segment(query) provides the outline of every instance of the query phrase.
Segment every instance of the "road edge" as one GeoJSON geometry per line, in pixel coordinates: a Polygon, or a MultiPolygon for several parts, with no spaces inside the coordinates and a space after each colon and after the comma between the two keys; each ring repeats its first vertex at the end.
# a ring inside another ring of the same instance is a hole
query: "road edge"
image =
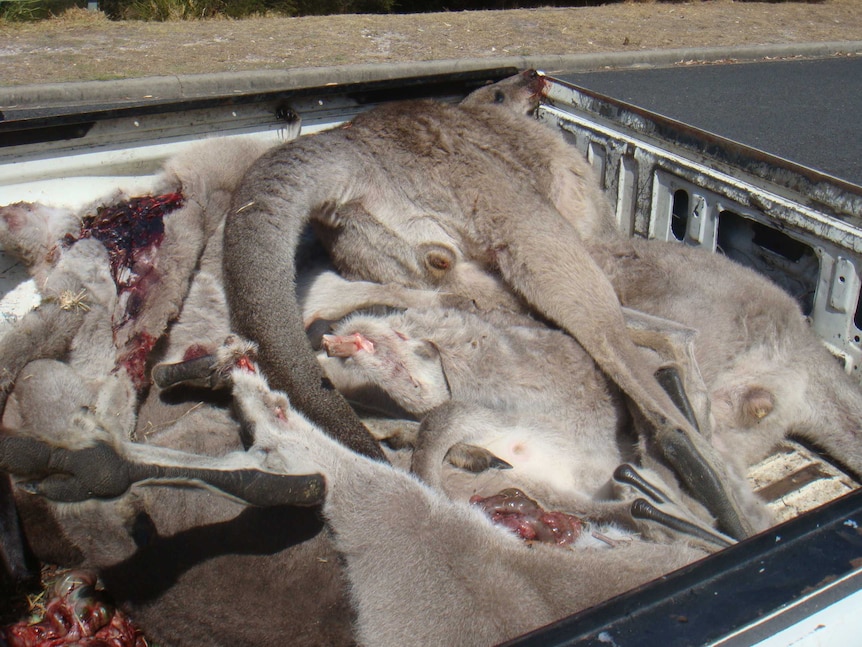
{"type": "Polygon", "coordinates": [[[155,76],[121,80],[74,82],[16,86],[0,88],[0,107],[21,109],[62,105],[66,106],[108,102],[144,102],[235,95],[325,85],[336,85],[378,80],[386,80],[499,67],[534,68],[549,72],[582,72],[606,69],[626,69],[642,67],[660,67],[686,63],[739,62],[793,58],[820,58],[841,55],[862,55],[862,41],[838,41],[722,47],[687,48],[560,55],[546,55],[450,59],[418,62],[384,63],[308,68],[274,69],[190,75],[155,76]]]}

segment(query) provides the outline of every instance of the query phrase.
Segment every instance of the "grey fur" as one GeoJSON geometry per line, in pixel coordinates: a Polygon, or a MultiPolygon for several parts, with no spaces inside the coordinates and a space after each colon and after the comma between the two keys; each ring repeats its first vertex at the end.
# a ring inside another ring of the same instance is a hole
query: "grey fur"
{"type": "Polygon", "coordinates": [[[862,389],[840,366],[811,328],[794,299],[763,276],[720,255],[673,243],[632,239],[612,242],[594,247],[594,257],[607,274],[624,305],[689,326],[699,332],[693,342],[694,357],[710,400],[712,409],[700,414],[711,419],[712,441],[728,462],[734,464],[738,473],[767,456],[783,438],[798,437],[814,444],[851,470],[857,478],[862,477],[862,389]]]}
{"type": "Polygon", "coordinates": [[[626,332],[620,306],[609,282],[589,255],[587,242],[614,234],[608,208],[586,162],[557,134],[526,116],[541,89],[541,79],[529,73],[481,90],[458,106],[426,101],[388,105],[360,115],[347,126],[293,141],[262,157],[250,170],[238,190],[225,225],[225,282],[234,330],[259,344],[263,366],[276,388],[290,392],[295,406],[347,445],[376,457],[380,451],[341,397],[326,386],[305,339],[294,287],[294,258],[301,231],[309,219],[330,226],[332,257],[339,269],[351,277],[418,288],[436,287],[480,301],[482,294],[462,278],[461,266],[496,272],[530,306],[574,336],[633,401],[653,429],[657,444],[693,491],[707,501],[726,529],[738,537],[750,532],[724,486],[720,463],[711,447],[692,428],[654,378],[626,332]],[[497,105],[499,89],[505,105],[497,105]]]}
{"type": "MultiPolygon", "coordinates": [[[[97,569],[113,598],[132,614],[153,641],[169,646],[278,644],[289,634],[295,644],[344,645],[352,643],[351,613],[339,563],[315,510],[291,507],[252,508],[210,490],[136,485],[119,499],[56,504],[18,489],[16,493],[26,533],[38,557],[47,562],[97,569]]],[[[46,303],[11,330],[25,336],[31,329],[24,323],[43,316],[54,303],[61,316],[79,318],[86,335],[62,322],[63,338],[74,339],[65,362],[54,359],[26,363],[18,376],[5,420],[19,434],[34,436],[62,447],[88,447],[98,437],[109,441],[133,458],[151,460],[157,465],[188,464],[229,471],[237,466],[260,467],[243,451],[237,425],[226,402],[196,393],[165,393],[153,387],[139,410],[138,395],[121,373],[110,376],[118,353],[109,335],[117,293],[106,270],[104,251],[95,241],[80,241],[58,258],[68,269],[50,264],[44,270],[56,280],[86,269],[89,283],[64,284],[74,295],[87,288],[77,307],[62,311],[58,301],[46,303]],[[103,292],[114,298],[103,303],[94,297],[103,292]],[[129,390],[109,389],[112,379],[129,390]]],[[[163,187],[169,191],[181,186],[190,199],[185,210],[191,210],[175,246],[181,266],[171,265],[176,285],[195,276],[186,296],[174,302],[177,292],[159,292],[169,303],[143,309],[172,327],[160,359],[182,358],[193,344],[208,352],[220,346],[229,327],[220,280],[221,260],[219,226],[235,182],[261,148],[258,144],[235,141],[208,142],[168,162],[163,187]],[[184,257],[180,250],[184,241],[192,243],[184,257]]],[[[51,358],[60,358],[70,345],[55,352],[42,328],[33,340],[51,358]]],[[[0,357],[17,358],[16,349],[7,336],[0,340],[0,357]]],[[[36,230],[45,226],[30,220],[36,230]]]]}
{"type": "MultiPolygon", "coordinates": [[[[653,529],[632,519],[627,505],[618,505],[621,487],[613,483],[612,475],[621,462],[643,462],[646,457],[636,449],[637,440],[620,394],[575,340],[526,316],[500,311],[480,314],[453,309],[412,309],[383,316],[357,314],[339,323],[324,345],[337,357],[320,357],[324,370],[336,386],[352,401],[362,400],[371,385],[383,390],[408,412],[424,418],[413,457],[413,471],[451,497],[466,500],[475,494],[486,496],[509,487],[517,487],[546,506],[576,511],[609,521],[617,521],[650,536],[664,536],[666,528],[653,529]],[[453,463],[452,449],[460,449],[469,469],[479,447],[498,458],[510,469],[474,476],[452,469],[443,479],[440,470],[445,455],[453,463]],[[472,451],[463,449],[462,443],[470,444],[472,451]]],[[[679,492],[672,475],[662,488],[674,493],[676,514],[710,525],[713,520],[700,505],[679,492]]],[[[767,515],[743,482],[735,498],[746,503],[746,512],[752,524],[760,530],[768,525],[767,515]]],[[[650,470],[650,479],[664,481],[650,470]]]]}
{"type": "MultiPolygon", "coordinates": [[[[678,244],[632,239],[593,245],[592,253],[611,280],[624,305],[663,318],[635,331],[632,336],[658,348],[652,333],[671,319],[683,324],[661,330],[663,339],[676,334],[680,342],[663,349],[665,356],[695,371],[702,393],[695,407],[704,432],[730,467],[729,478],[737,492],[748,492],[744,477],[750,467],[768,455],[785,438],[796,437],[818,446],[859,478],[862,474],[862,390],[823,346],[791,297],[765,278],[722,256],[678,244]],[[691,359],[673,354],[680,350],[691,359]]],[[[508,358],[519,368],[506,368],[506,356],[482,355],[482,348],[466,345],[471,339],[481,345],[488,336],[504,341],[509,334],[493,327],[494,318],[504,322],[509,315],[497,314],[478,325],[446,326],[443,314],[409,312],[390,316],[388,321],[372,317],[344,321],[336,332],[364,331],[377,343],[380,356],[394,353],[412,365],[396,382],[390,361],[388,373],[371,367],[382,387],[401,391],[394,394],[401,404],[419,415],[452,398],[510,411],[534,398],[555,410],[566,411],[565,405],[546,402],[564,380],[562,373],[571,361],[559,355],[557,343],[538,353],[537,365],[531,369],[531,352],[521,347],[508,358]],[[439,356],[430,356],[423,347],[430,342],[445,359],[443,365],[459,364],[443,378],[439,356]],[[525,370],[532,395],[515,394],[520,382],[512,375],[525,370]],[[413,339],[394,336],[393,329],[413,339]]],[[[374,357],[358,355],[351,360],[326,359],[326,365],[339,365],[355,378],[361,362],[374,357]]],[[[740,495],[755,526],[763,527],[763,511],[740,495]]],[[[449,317],[469,322],[477,316],[463,312],[449,317]]],[[[626,318],[630,327],[643,325],[643,316],[626,318]]],[[[341,374],[327,367],[337,384],[343,384],[341,374]]],[[[666,471],[657,461],[650,461],[650,468],[666,471]]],[[[532,334],[553,336],[547,329],[532,334]]],[[[640,457],[651,456],[647,446],[640,457]]],[[[356,382],[344,388],[357,389],[356,382]]]]}
{"type": "Polygon", "coordinates": [[[290,406],[284,395],[270,391],[261,375],[238,370],[233,373],[234,395],[254,423],[255,446],[251,450],[276,466],[313,465],[327,477],[328,496],[322,512],[334,533],[335,546],[343,558],[357,617],[356,629],[360,645],[491,645],[566,616],[700,558],[704,553],[682,545],[664,545],[635,540],[608,549],[594,548],[565,550],[540,544],[529,547],[509,533],[493,525],[482,513],[466,504],[450,500],[401,471],[359,455],[334,442],[290,406]],[[276,418],[274,408],[287,416],[276,418]]]}
{"type": "MultiPolygon", "coordinates": [[[[6,251],[17,255],[33,274],[44,303],[23,317],[0,340],[0,365],[8,367],[0,391],[6,393],[28,361],[41,358],[59,358],[68,351],[65,360],[97,397],[104,399],[101,408],[103,427],[125,438],[132,432],[139,391],[146,389],[143,359],[178,316],[206,241],[219,227],[241,172],[266,148],[259,143],[209,142],[207,162],[199,160],[200,149],[167,161],[155,193],[183,190],[185,204],[164,218],[164,238],[146,282],[141,302],[133,306],[134,315],[130,316],[129,296],[122,294],[110,274],[107,250],[94,238],[82,238],[67,248],[61,241],[65,234],[79,235],[82,218],[96,206],[88,207],[78,214],[39,205],[17,204],[0,208],[0,243],[6,251]],[[29,341],[24,349],[21,345],[21,337],[29,341]]],[[[114,195],[104,199],[104,204],[118,203],[128,196],[114,195]]]]}

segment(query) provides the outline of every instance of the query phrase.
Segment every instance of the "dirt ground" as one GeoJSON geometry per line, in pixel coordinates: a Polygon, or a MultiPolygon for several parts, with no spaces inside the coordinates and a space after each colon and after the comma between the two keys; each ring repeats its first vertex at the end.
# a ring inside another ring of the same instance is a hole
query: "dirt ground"
{"type": "Polygon", "coordinates": [[[372,63],[419,61],[481,57],[563,54],[671,48],[854,40],[862,38],[862,3],[857,0],[828,0],[818,3],[783,2],[771,3],[710,0],[686,3],[626,2],[588,8],[548,8],[525,10],[438,13],[417,15],[356,15],[292,18],[268,17],[240,20],[210,20],[166,23],[112,22],[99,13],[77,10],[41,23],[0,23],[0,82],[4,85],[129,78],[147,76],[372,63]]]}

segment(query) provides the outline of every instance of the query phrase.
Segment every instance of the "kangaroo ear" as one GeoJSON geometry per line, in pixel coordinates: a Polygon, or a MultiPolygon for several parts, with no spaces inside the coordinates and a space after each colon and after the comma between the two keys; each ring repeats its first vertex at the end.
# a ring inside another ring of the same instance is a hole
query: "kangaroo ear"
{"type": "Polygon", "coordinates": [[[480,473],[492,469],[505,470],[513,467],[510,463],[498,457],[483,447],[466,443],[456,443],[449,448],[444,459],[452,465],[463,470],[474,473],[480,473]]]}

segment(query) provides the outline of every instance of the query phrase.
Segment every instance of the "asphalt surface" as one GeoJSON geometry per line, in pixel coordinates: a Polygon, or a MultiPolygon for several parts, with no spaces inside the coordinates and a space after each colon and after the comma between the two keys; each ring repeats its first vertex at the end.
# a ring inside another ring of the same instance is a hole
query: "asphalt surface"
{"type": "Polygon", "coordinates": [[[862,56],[814,60],[776,61],[761,63],[699,65],[669,68],[564,74],[555,74],[561,79],[649,110],[862,186],[862,56]]]}

